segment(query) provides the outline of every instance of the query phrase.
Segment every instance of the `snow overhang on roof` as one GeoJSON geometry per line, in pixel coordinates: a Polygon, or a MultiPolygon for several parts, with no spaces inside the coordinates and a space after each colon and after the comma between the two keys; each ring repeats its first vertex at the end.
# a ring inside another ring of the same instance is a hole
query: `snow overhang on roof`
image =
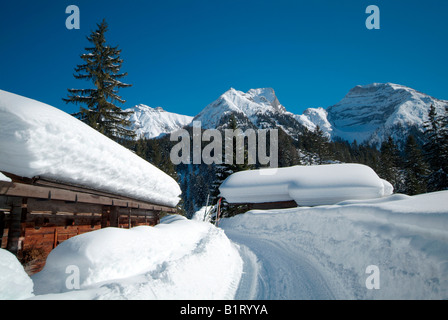
{"type": "Polygon", "coordinates": [[[253,170],[234,173],[223,182],[219,189],[223,197],[230,203],[261,203],[290,201],[294,200],[299,206],[331,205],[342,201],[380,198],[392,194],[393,188],[390,183],[380,178],[370,167],[359,164],[331,164],[315,166],[295,166],[286,168],[253,170]]]}

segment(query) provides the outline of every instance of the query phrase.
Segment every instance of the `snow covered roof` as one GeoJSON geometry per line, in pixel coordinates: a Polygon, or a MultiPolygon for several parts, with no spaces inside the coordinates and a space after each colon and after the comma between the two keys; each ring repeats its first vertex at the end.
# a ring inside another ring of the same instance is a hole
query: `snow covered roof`
{"type": "Polygon", "coordinates": [[[295,166],[286,168],[253,170],[234,173],[223,182],[219,189],[223,197],[230,203],[260,203],[289,201],[293,200],[300,206],[332,205],[342,201],[380,198],[392,194],[393,188],[390,183],[380,178],[370,167],[359,164],[332,164],[316,166],[295,166]]]}
{"type": "Polygon", "coordinates": [[[93,129],[65,112],[43,103],[4,91],[0,90],[0,171],[11,173],[20,176],[30,178],[37,176],[65,183],[70,183],[119,195],[163,205],[174,207],[178,203],[181,192],[180,187],[174,179],[132,152],[93,129]]]}

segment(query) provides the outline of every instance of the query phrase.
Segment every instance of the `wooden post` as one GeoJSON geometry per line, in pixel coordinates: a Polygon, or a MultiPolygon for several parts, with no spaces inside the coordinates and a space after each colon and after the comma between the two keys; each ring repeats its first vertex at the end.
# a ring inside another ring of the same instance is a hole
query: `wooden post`
{"type": "Polygon", "coordinates": [[[2,241],[4,232],[5,220],[5,213],[2,211],[0,211],[0,249],[2,246],[2,241]]]}
{"type": "Polygon", "coordinates": [[[101,228],[106,228],[110,223],[110,215],[111,211],[110,207],[108,207],[104,206],[102,210],[101,223],[101,228]]]}
{"type": "Polygon", "coordinates": [[[58,240],[58,234],[57,227],[55,227],[54,232],[54,238],[53,249],[56,248],[58,240]]]}
{"type": "Polygon", "coordinates": [[[17,255],[19,250],[19,242],[21,235],[21,229],[22,207],[22,198],[15,198],[12,202],[11,207],[10,218],[8,232],[8,240],[6,249],[15,255],[17,255]]]}
{"type": "Polygon", "coordinates": [[[119,225],[119,220],[118,222],[119,216],[118,207],[114,206],[112,208],[111,206],[109,217],[110,223],[110,227],[118,227],[119,225]]]}

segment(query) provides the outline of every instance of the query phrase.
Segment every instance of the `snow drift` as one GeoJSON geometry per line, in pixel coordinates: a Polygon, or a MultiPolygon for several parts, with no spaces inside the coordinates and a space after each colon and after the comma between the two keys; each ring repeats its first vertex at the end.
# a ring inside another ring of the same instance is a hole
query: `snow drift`
{"type": "Polygon", "coordinates": [[[58,109],[43,103],[0,90],[0,170],[20,176],[31,178],[35,176],[39,176],[67,183],[72,183],[83,186],[152,202],[163,205],[174,206],[178,203],[181,192],[176,181],[160,170],[125,148],[106,137],[82,122],[58,109]]]}
{"type": "Polygon", "coordinates": [[[0,300],[26,299],[33,296],[33,282],[26,273],[23,267],[14,255],[8,251],[0,248],[0,300]]]}
{"type": "Polygon", "coordinates": [[[233,299],[242,271],[242,261],[235,245],[231,243],[222,230],[208,223],[191,221],[181,216],[169,216],[162,219],[161,224],[154,227],[142,226],[129,229],[107,228],[80,235],[65,241],[52,251],[43,270],[32,277],[35,285],[35,293],[41,295],[37,298],[50,299],[186,299],[190,300],[203,299],[233,299]],[[66,270],[68,266],[76,266],[80,272],[80,290],[70,291],[66,285],[67,274],[66,270]]]}
{"type": "Polygon", "coordinates": [[[280,299],[414,299],[448,299],[448,191],[411,196],[396,194],[379,199],[348,201],[329,206],[295,208],[278,210],[255,210],[230,218],[221,220],[220,226],[231,240],[237,243],[244,258],[244,272],[236,298],[265,300],[280,299]],[[366,272],[371,264],[378,267],[379,277],[378,281],[379,289],[369,289],[366,285],[370,273],[366,272]]]}
{"type": "Polygon", "coordinates": [[[368,199],[380,198],[392,194],[393,188],[391,184],[384,180],[379,178],[375,172],[368,166],[357,164],[333,164],[317,166],[297,166],[286,168],[253,170],[234,173],[225,180],[219,188],[222,196],[230,203],[256,203],[286,201],[294,200],[299,206],[310,206],[334,204],[345,200],[368,199]]]}

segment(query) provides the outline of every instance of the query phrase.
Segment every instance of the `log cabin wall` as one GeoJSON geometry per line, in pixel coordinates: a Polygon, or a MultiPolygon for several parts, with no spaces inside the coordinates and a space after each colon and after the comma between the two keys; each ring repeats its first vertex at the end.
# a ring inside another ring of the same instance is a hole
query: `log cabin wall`
{"type": "MultiPolygon", "coordinates": [[[[4,226],[0,226],[1,242],[1,248],[9,250],[17,255],[18,259],[22,262],[28,274],[33,274],[42,270],[45,264],[45,261],[50,252],[57,246],[64,241],[78,235],[111,226],[110,214],[109,210],[105,210],[105,214],[93,213],[81,213],[75,214],[56,212],[58,213],[42,212],[28,212],[27,210],[23,217],[21,212],[19,225],[15,220],[14,216],[11,212],[5,211],[1,212],[0,217],[0,223],[4,226]]],[[[149,226],[153,226],[159,223],[159,215],[156,213],[148,213],[145,215],[139,215],[131,214],[130,219],[128,214],[119,213],[115,226],[119,228],[127,228],[144,225],[149,226]]]]}
{"type": "Polygon", "coordinates": [[[64,241],[74,236],[107,227],[129,228],[142,225],[153,226],[159,223],[161,212],[176,213],[174,208],[156,205],[136,200],[83,190],[78,187],[71,190],[69,186],[59,186],[54,183],[50,186],[39,186],[20,182],[0,182],[0,247],[8,250],[17,256],[24,266],[27,273],[31,275],[42,270],[48,255],[54,248],[64,241]]]}

